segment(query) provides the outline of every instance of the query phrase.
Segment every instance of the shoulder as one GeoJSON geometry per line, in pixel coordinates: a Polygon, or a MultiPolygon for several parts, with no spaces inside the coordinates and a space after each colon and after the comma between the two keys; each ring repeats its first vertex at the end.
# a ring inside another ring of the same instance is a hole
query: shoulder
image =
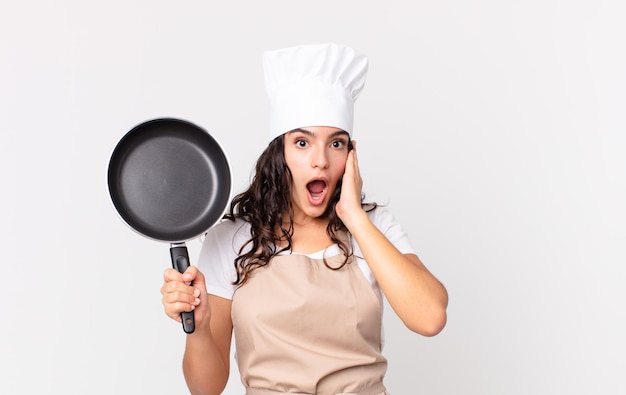
{"type": "Polygon", "coordinates": [[[250,238],[250,225],[246,222],[240,219],[234,220],[223,219],[206,232],[203,244],[211,247],[212,248],[227,249],[232,248],[234,252],[238,252],[240,247],[250,238]]]}
{"type": "Polygon", "coordinates": [[[365,206],[365,209],[370,220],[376,227],[384,233],[390,227],[397,223],[395,218],[392,213],[387,207],[378,205],[379,206],[365,206]]]}
{"type": "Polygon", "coordinates": [[[246,222],[242,220],[223,220],[215,225],[205,234],[198,262],[198,266],[205,276],[207,291],[211,294],[219,296],[227,299],[231,299],[235,289],[233,282],[236,278],[236,271],[234,262],[242,246],[246,243],[250,236],[250,225],[246,222]]]}
{"type": "Polygon", "coordinates": [[[246,222],[242,220],[223,220],[212,227],[204,236],[200,253],[200,260],[199,265],[208,265],[217,266],[217,262],[226,267],[230,267],[239,254],[241,249],[250,238],[250,225],[246,222]]]}
{"type": "Polygon", "coordinates": [[[250,225],[246,221],[239,219],[232,220],[228,219],[222,219],[206,233],[213,232],[231,234],[238,232],[242,228],[249,228],[250,225]]]}
{"type": "MultiPolygon", "coordinates": [[[[370,220],[383,235],[399,250],[403,253],[415,253],[408,235],[394,216],[389,208],[384,206],[377,206],[372,209],[366,206],[365,209],[370,220]]],[[[357,247],[359,253],[361,249],[357,247]]]]}

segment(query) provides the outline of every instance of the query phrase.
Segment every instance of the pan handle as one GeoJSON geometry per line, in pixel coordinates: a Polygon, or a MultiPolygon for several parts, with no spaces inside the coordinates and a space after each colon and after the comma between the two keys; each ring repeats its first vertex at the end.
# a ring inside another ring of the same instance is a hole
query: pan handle
{"type": "MultiPolygon", "coordinates": [[[[178,243],[174,244],[171,244],[170,253],[173,268],[177,270],[181,273],[184,273],[186,269],[190,266],[189,261],[188,251],[185,243],[178,243]]],[[[195,329],[194,311],[189,312],[181,312],[182,324],[184,332],[188,334],[193,333],[195,329]]]]}

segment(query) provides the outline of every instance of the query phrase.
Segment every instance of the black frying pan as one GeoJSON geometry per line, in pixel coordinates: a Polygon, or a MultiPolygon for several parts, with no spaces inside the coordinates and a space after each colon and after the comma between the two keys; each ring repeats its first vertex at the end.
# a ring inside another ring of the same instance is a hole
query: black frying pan
{"type": "MultiPolygon", "coordinates": [[[[205,130],[187,121],[171,118],[163,118],[147,121],[136,126],[119,141],[112,154],[108,169],[108,184],[111,200],[122,220],[131,228],[147,238],[170,243],[170,253],[173,267],[182,273],[190,266],[186,242],[202,235],[222,218],[229,203],[231,191],[231,173],[228,159],[217,141],[205,130]]],[[[190,334],[195,330],[194,312],[182,312],[183,331],[190,334]]]]}

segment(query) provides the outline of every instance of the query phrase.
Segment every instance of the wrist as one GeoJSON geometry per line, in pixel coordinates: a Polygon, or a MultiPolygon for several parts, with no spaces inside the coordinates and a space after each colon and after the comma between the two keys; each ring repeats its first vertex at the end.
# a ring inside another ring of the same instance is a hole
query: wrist
{"type": "Polygon", "coordinates": [[[354,234],[357,230],[362,228],[364,224],[369,223],[369,218],[364,210],[361,208],[348,213],[342,217],[341,216],[342,221],[349,231],[354,234]]]}

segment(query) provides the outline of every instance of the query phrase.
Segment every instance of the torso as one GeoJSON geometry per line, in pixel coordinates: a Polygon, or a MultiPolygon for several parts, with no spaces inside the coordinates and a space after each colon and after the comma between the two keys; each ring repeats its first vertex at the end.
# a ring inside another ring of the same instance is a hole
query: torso
{"type": "MultiPolygon", "coordinates": [[[[267,266],[257,269],[243,286],[237,289],[233,298],[232,314],[238,363],[243,383],[247,388],[247,394],[291,393],[331,395],[344,393],[370,395],[384,392],[382,381],[387,364],[381,353],[381,302],[351,257],[348,264],[338,270],[330,270],[322,260],[295,253],[275,256],[267,266]]],[[[339,267],[344,255],[326,256],[326,263],[333,267],[339,267]]]]}

